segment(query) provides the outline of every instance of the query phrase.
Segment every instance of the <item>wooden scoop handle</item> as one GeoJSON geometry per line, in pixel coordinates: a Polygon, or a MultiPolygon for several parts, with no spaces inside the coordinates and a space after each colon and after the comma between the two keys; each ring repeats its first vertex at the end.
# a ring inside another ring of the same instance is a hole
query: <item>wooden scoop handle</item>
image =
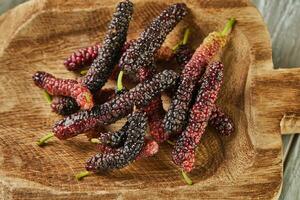
{"type": "Polygon", "coordinates": [[[270,104],[274,103],[274,112],[280,112],[282,118],[280,122],[280,126],[281,134],[285,135],[286,134],[291,134],[300,133],[300,67],[298,68],[288,68],[274,69],[268,80],[271,91],[275,91],[274,98],[269,100],[271,100],[270,104]]]}

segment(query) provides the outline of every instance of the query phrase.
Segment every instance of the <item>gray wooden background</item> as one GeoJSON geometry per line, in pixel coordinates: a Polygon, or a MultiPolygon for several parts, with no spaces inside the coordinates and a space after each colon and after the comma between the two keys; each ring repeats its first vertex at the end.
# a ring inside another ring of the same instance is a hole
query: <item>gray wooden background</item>
{"type": "MultiPolygon", "coordinates": [[[[267,24],[272,38],[273,52],[273,59],[275,67],[295,67],[300,66],[300,0],[253,0],[253,2],[261,12],[264,19],[267,24]]],[[[282,200],[300,200],[300,139],[297,134],[293,136],[283,136],[284,150],[284,181],[282,191],[280,198],[282,200]]],[[[0,0],[0,14],[13,7],[27,0],[0,0]]]]}

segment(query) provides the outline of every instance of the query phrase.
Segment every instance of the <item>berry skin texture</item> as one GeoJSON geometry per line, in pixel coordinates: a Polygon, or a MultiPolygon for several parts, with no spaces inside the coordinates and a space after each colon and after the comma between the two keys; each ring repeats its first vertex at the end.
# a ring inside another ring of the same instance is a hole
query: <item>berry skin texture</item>
{"type": "Polygon", "coordinates": [[[220,134],[224,136],[228,136],[232,134],[235,130],[234,124],[232,119],[218,107],[216,106],[215,106],[210,117],[209,121],[209,125],[215,129],[220,134]]]}
{"type": "Polygon", "coordinates": [[[76,102],[75,99],[71,98],[71,97],[55,96],[52,101],[51,104],[52,111],[64,116],[72,114],[78,111],[80,108],[76,102]]]}
{"type": "Polygon", "coordinates": [[[103,41],[102,46],[99,50],[98,56],[93,62],[90,68],[84,78],[83,82],[90,91],[95,92],[102,88],[105,83],[112,73],[115,65],[118,61],[121,55],[121,52],[126,39],[128,27],[132,16],[133,10],[133,3],[128,0],[124,0],[118,4],[118,5],[111,21],[108,28],[108,31],[103,41]]]}
{"type": "Polygon", "coordinates": [[[170,106],[164,119],[164,126],[166,131],[170,133],[178,133],[182,131],[185,126],[185,123],[187,119],[188,112],[190,105],[194,89],[204,70],[206,66],[211,60],[225,45],[227,41],[227,35],[215,32],[214,32],[209,34],[195,52],[192,57],[189,61],[185,66],[182,72],[180,82],[177,90],[173,98],[170,106]]]}
{"type": "Polygon", "coordinates": [[[90,109],[94,106],[93,97],[91,93],[88,89],[77,82],[77,81],[69,79],[62,79],[56,78],[52,75],[48,73],[39,71],[34,74],[32,78],[35,84],[39,87],[47,91],[49,94],[57,96],[65,96],[74,98],[79,106],[83,109],[90,109]]]}
{"type": "Polygon", "coordinates": [[[56,137],[60,139],[65,139],[73,137],[88,130],[92,129],[100,125],[107,125],[113,123],[118,120],[126,116],[132,109],[134,105],[141,106],[145,106],[149,104],[151,100],[159,94],[166,89],[171,87],[177,83],[178,75],[174,71],[170,70],[166,70],[162,72],[157,74],[156,74],[150,79],[144,82],[139,84],[127,92],[118,96],[110,101],[103,104],[94,106],[91,110],[84,110],[71,115],[63,119],[58,121],[53,127],[53,131],[56,137]]]}
{"type": "Polygon", "coordinates": [[[194,50],[190,47],[187,45],[179,45],[178,49],[175,50],[174,55],[175,58],[177,63],[179,64],[181,68],[185,68],[183,67],[189,62],[192,57],[194,53],[194,50]]]}
{"type": "Polygon", "coordinates": [[[136,160],[141,160],[139,159],[150,157],[156,154],[157,152],[158,154],[159,149],[159,145],[155,140],[145,139],[145,144],[142,149],[140,153],[137,157],[136,160]]]}
{"type": "Polygon", "coordinates": [[[196,100],[190,112],[188,123],[187,127],[179,137],[176,143],[172,152],[172,159],[175,164],[181,167],[184,171],[189,172],[194,168],[195,158],[195,150],[206,128],[207,124],[215,105],[215,102],[223,80],[223,67],[222,63],[218,62],[214,62],[208,66],[204,75],[201,80],[202,83],[199,90],[197,95],[196,100]]]}
{"type": "Polygon", "coordinates": [[[77,50],[77,51],[72,53],[69,58],[64,61],[64,64],[67,70],[71,71],[75,71],[91,65],[93,61],[98,55],[99,50],[101,47],[101,45],[97,44],[95,44],[95,45],[77,50]]]}
{"type": "Polygon", "coordinates": [[[86,170],[100,173],[98,172],[105,172],[110,170],[123,168],[129,164],[134,161],[141,151],[144,145],[145,141],[145,136],[147,125],[147,121],[146,114],[142,112],[136,112],[128,117],[128,128],[126,132],[127,136],[126,140],[123,146],[119,148],[114,151],[107,153],[99,153],[89,159],[86,164],[86,170]]]}
{"type": "Polygon", "coordinates": [[[187,8],[185,4],[181,3],[177,3],[170,6],[165,9],[159,16],[155,18],[147,28],[142,32],[137,40],[127,50],[122,56],[120,60],[119,66],[127,73],[136,73],[140,67],[149,66],[154,62],[154,58],[159,48],[160,48],[166,37],[181,20],[187,13],[187,8]]]}

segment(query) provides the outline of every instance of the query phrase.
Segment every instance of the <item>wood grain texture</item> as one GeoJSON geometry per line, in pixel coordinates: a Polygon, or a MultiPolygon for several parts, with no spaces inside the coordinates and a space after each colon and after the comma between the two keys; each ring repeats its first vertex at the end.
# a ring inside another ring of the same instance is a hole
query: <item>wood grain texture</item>
{"type": "MultiPolygon", "coordinates": [[[[73,50],[101,40],[116,1],[77,1],[75,5],[72,1],[54,0],[30,1],[0,17],[0,34],[1,44],[0,53],[1,73],[0,102],[1,120],[0,139],[0,192],[2,199],[66,199],[93,199],[97,198],[112,199],[186,199],[186,197],[197,199],[235,198],[240,199],[277,199],[281,187],[282,171],[282,153],[279,122],[285,112],[298,112],[300,102],[296,101],[292,105],[276,92],[283,89],[290,99],[297,99],[300,71],[274,70],[272,62],[270,40],[266,27],[256,9],[246,0],[241,1],[235,0],[185,1],[191,10],[190,16],[180,24],[168,39],[167,44],[174,44],[185,26],[192,26],[195,33],[192,39],[196,47],[210,31],[221,29],[229,17],[237,16],[238,23],[232,34],[232,39],[222,59],[225,64],[225,82],[219,103],[234,119],[237,129],[233,137],[225,140],[209,129],[203,139],[197,157],[197,169],[190,175],[196,184],[187,187],[182,181],[178,171],[170,162],[170,146],[164,145],[158,155],[150,159],[139,161],[124,169],[102,176],[93,176],[79,182],[74,179],[73,174],[81,170],[86,159],[95,152],[94,147],[81,136],[67,141],[54,141],[45,148],[40,148],[35,145],[35,140],[44,134],[58,117],[50,112],[50,108],[45,102],[39,89],[33,86],[31,75],[37,70],[45,70],[61,77],[74,77],[62,67],[62,61],[73,50]],[[291,76],[286,81],[281,78],[291,76]]],[[[129,38],[136,37],[146,24],[166,6],[174,1],[146,1],[136,0],[134,18],[130,27],[129,38]]]]}

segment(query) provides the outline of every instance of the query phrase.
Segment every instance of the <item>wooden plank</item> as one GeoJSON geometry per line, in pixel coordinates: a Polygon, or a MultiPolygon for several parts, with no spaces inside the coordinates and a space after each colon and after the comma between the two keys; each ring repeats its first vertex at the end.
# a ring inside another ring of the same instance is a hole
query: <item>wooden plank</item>
{"type": "MultiPolygon", "coordinates": [[[[282,1],[278,0],[269,1],[267,0],[253,0],[253,1],[263,15],[264,19],[268,26],[272,40],[273,50],[273,61],[275,66],[280,67],[287,67],[300,66],[300,59],[299,55],[300,45],[300,39],[298,36],[298,31],[300,27],[298,20],[300,17],[300,5],[299,1],[291,0],[282,1]]],[[[300,141],[299,137],[289,136],[283,136],[284,150],[284,157],[286,157],[283,186],[282,193],[280,199],[299,199],[299,188],[300,184],[299,177],[300,169],[299,167],[300,159],[294,159],[299,157],[299,146],[300,141]]]]}

